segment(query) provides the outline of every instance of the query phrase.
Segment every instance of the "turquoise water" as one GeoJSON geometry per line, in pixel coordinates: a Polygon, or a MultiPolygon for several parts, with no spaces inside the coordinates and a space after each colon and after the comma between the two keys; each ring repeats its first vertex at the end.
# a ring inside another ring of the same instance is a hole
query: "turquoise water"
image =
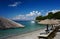
{"type": "Polygon", "coordinates": [[[5,38],[6,37],[15,35],[19,35],[31,32],[36,30],[43,29],[46,27],[44,25],[40,25],[36,23],[31,23],[31,21],[15,21],[17,22],[24,25],[26,27],[22,28],[18,28],[12,29],[0,30],[0,38],[5,38]]]}

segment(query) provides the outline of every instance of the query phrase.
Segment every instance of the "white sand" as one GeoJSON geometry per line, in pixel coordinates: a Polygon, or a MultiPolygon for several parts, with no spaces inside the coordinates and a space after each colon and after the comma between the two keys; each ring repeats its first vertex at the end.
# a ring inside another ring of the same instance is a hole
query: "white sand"
{"type": "MultiPolygon", "coordinates": [[[[39,34],[45,30],[44,28],[43,30],[39,30],[32,32],[21,35],[9,37],[5,39],[38,39],[38,36],[41,35],[39,34]]],[[[57,32],[56,36],[52,39],[60,39],[60,32],[57,32]]]]}
{"type": "Polygon", "coordinates": [[[54,39],[60,39],[60,32],[57,32],[56,37],[55,35],[54,39]]]}
{"type": "Polygon", "coordinates": [[[45,31],[43,30],[39,30],[32,32],[21,35],[9,37],[5,39],[38,39],[38,36],[41,34],[39,33],[45,31]]]}
{"type": "Polygon", "coordinates": [[[53,38],[56,39],[60,39],[60,32],[57,32],[55,37],[53,38]]]}

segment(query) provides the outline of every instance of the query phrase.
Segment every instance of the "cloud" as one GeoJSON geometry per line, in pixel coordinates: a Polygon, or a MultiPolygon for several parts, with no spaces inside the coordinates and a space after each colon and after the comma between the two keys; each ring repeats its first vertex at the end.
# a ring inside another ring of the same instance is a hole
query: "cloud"
{"type": "Polygon", "coordinates": [[[41,15],[41,12],[35,11],[33,11],[28,14],[25,15],[27,16],[37,16],[41,15]]]}
{"type": "Polygon", "coordinates": [[[34,16],[36,14],[33,12],[28,13],[30,14],[26,14],[26,16],[34,16]]]}
{"type": "Polygon", "coordinates": [[[15,7],[19,5],[20,4],[22,3],[20,2],[14,2],[13,4],[9,4],[8,6],[13,7],[15,7]]]}
{"type": "Polygon", "coordinates": [[[25,19],[25,15],[18,15],[15,17],[11,19],[16,20],[25,19]]]}
{"type": "Polygon", "coordinates": [[[55,13],[56,12],[60,11],[60,10],[52,10],[51,12],[55,13]]]}
{"type": "Polygon", "coordinates": [[[60,10],[55,10],[57,9],[49,11],[45,14],[48,15],[49,12],[53,12],[53,14],[59,11],[60,11],[60,10]]]}
{"type": "Polygon", "coordinates": [[[16,16],[16,17],[11,18],[14,20],[31,20],[35,19],[36,16],[40,16],[41,14],[41,12],[37,11],[33,11],[27,14],[23,15],[21,15],[21,14],[16,16]]]}

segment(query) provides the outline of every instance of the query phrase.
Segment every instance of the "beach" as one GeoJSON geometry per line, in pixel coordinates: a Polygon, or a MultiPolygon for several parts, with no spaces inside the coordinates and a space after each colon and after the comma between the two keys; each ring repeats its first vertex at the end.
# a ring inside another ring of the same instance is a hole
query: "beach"
{"type": "MultiPolygon", "coordinates": [[[[43,30],[39,30],[32,32],[21,35],[13,36],[5,38],[6,39],[40,39],[38,37],[42,31],[43,33],[45,29],[41,29],[43,30]]],[[[60,39],[60,38],[59,35],[60,37],[60,32],[57,32],[55,37],[52,39],[60,39]]]]}
{"type": "Polygon", "coordinates": [[[43,29],[41,30],[39,30],[28,33],[21,35],[14,36],[10,37],[5,38],[7,39],[38,39],[38,34],[39,36],[41,31],[42,32],[45,30],[43,29]]]}
{"type": "Polygon", "coordinates": [[[0,39],[60,39],[60,30],[59,32],[60,26],[60,0],[0,0],[0,39]]]}
{"type": "Polygon", "coordinates": [[[58,33],[57,31],[55,38],[54,36],[54,39],[60,39],[60,29],[58,33]]]}
{"type": "MultiPolygon", "coordinates": [[[[20,37],[22,39],[22,36],[24,38],[26,36],[26,37],[29,35],[29,38],[30,36],[34,36],[37,37],[37,36],[35,36],[35,34],[39,34],[42,31],[42,29],[45,29],[46,26],[45,25],[40,25],[36,23],[31,23],[31,21],[16,21],[17,23],[20,23],[26,26],[24,28],[6,29],[6,30],[0,30],[0,39],[11,38],[12,39],[12,37],[15,38],[15,36],[17,36],[17,38],[20,37]],[[37,33],[35,33],[36,31],[37,33]],[[32,33],[30,34],[30,33],[32,33]],[[31,35],[32,34],[32,35],[31,35]]],[[[32,38],[32,37],[31,38],[32,38]]]]}

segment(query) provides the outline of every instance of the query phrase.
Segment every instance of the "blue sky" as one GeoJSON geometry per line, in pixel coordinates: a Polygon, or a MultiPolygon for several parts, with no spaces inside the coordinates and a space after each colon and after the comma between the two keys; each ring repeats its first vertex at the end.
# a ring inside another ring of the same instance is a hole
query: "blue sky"
{"type": "Polygon", "coordinates": [[[0,0],[0,16],[2,16],[8,18],[22,20],[29,20],[33,19],[37,16],[41,15],[45,15],[48,14],[46,13],[50,11],[54,12],[60,10],[60,0],[0,0]]]}

